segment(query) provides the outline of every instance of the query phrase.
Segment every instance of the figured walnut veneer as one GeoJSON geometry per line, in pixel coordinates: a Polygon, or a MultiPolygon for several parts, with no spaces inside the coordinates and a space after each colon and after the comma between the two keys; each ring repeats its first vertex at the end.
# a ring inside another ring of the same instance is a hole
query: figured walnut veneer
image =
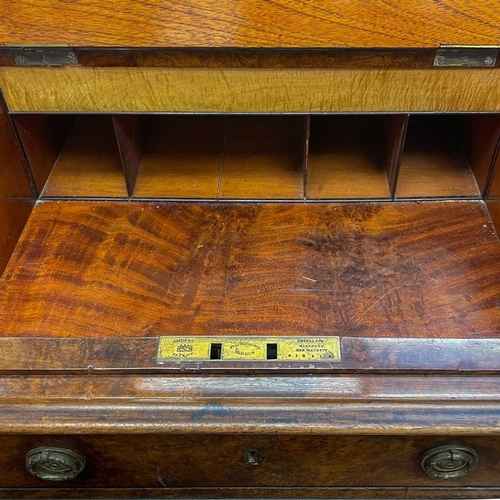
{"type": "Polygon", "coordinates": [[[196,204],[101,202],[47,202],[36,206],[0,284],[0,330],[3,336],[74,337],[141,337],[175,334],[294,334],[396,337],[498,337],[500,317],[500,246],[483,202],[465,202],[390,203],[346,205],[330,204],[196,204]]]}

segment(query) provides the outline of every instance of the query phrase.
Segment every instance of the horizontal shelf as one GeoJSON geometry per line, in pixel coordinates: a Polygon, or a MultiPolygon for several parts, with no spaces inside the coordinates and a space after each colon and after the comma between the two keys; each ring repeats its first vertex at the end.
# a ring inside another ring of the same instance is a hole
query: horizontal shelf
{"type": "Polygon", "coordinates": [[[301,117],[257,116],[229,117],[225,144],[221,182],[220,199],[302,199],[304,195],[303,188],[303,166],[304,156],[302,144],[302,121],[301,117]]]}
{"type": "Polygon", "coordinates": [[[144,152],[133,196],[139,198],[204,198],[213,199],[217,198],[227,118],[223,117],[181,117],[152,117],[148,126],[148,137],[145,141],[144,152]]]}
{"type": "Polygon", "coordinates": [[[298,335],[330,335],[368,337],[466,338],[497,337],[500,320],[500,244],[483,201],[332,204],[247,204],[71,201],[39,203],[35,208],[0,282],[0,330],[5,337],[132,337],[209,334],[298,335]]]}
{"type": "Polygon", "coordinates": [[[480,197],[481,193],[477,184],[470,164],[467,159],[464,147],[461,141],[459,125],[455,119],[445,116],[415,116],[410,119],[404,150],[403,151],[396,196],[404,198],[441,197],[480,197]]]}
{"type": "Polygon", "coordinates": [[[78,116],[61,151],[43,191],[43,197],[109,197],[113,198],[126,197],[127,191],[118,148],[111,118],[107,116],[78,116]]]}
{"type": "Polygon", "coordinates": [[[374,200],[480,198],[486,194],[500,135],[500,115],[409,115],[405,114],[369,115],[326,115],[322,116],[266,115],[34,115],[13,115],[38,190],[44,198],[174,199],[222,201],[226,200],[299,201],[328,200],[374,200]]]}
{"type": "Polygon", "coordinates": [[[385,142],[383,134],[384,118],[371,116],[327,116],[325,117],[313,117],[311,121],[307,189],[307,197],[311,199],[345,199],[390,198],[390,190],[386,174],[385,155],[385,142]]]}
{"type": "Polygon", "coordinates": [[[254,199],[303,199],[303,192],[301,134],[301,118],[265,117],[254,117],[188,116],[184,117],[153,117],[148,124],[148,135],[133,196],[139,198],[254,199]]]}

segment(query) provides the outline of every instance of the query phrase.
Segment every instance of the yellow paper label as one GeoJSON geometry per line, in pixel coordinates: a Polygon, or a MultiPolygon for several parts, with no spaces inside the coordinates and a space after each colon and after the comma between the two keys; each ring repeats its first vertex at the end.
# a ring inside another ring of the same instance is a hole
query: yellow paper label
{"type": "Polygon", "coordinates": [[[340,362],[341,358],[340,339],[334,336],[308,337],[271,337],[249,336],[164,336],[159,339],[157,362],[188,361],[302,361],[306,362],[321,361],[340,362]]]}

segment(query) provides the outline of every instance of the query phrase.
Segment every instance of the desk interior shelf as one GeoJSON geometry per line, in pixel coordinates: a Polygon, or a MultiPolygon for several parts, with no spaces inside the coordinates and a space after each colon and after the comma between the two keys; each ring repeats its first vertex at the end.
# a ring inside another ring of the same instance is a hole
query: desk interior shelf
{"type": "Polygon", "coordinates": [[[500,319],[500,245],[495,229],[498,219],[485,203],[497,191],[498,169],[494,168],[500,125],[498,115],[101,115],[13,114],[13,118],[39,197],[0,282],[0,326],[2,335],[49,337],[159,336],[163,334],[242,333],[402,337],[479,337],[496,332],[500,319]]]}
{"type": "Polygon", "coordinates": [[[434,199],[480,199],[485,192],[500,128],[499,115],[323,115],[319,116],[267,115],[39,115],[22,114],[13,116],[38,189],[43,199],[89,198],[245,201],[261,200],[274,201],[377,200],[434,199]]]}

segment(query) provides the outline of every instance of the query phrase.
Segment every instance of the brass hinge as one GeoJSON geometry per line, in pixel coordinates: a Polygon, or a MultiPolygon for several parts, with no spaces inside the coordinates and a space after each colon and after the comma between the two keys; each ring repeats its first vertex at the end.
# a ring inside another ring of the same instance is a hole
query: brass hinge
{"type": "Polygon", "coordinates": [[[462,67],[491,68],[495,67],[498,53],[500,47],[492,46],[485,47],[483,46],[462,46],[442,45],[436,52],[434,62],[434,66],[441,67],[462,67]]]}
{"type": "Polygon", "coordinates": [[[75,53],[72,48],[64,47],[14,47],[11,48],[15,63],[15,65],[24,67],[28,66],[49,67],[58,67],[72,65],[78,65],[78,61],[75,53]]]}

